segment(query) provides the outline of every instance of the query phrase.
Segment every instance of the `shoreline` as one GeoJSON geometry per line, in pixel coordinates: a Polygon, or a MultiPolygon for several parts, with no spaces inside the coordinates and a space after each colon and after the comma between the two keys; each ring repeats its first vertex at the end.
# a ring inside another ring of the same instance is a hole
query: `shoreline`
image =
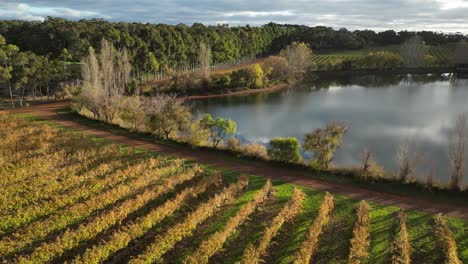
{"type": "Polygon", "coordinates": [[[236,96],[250,95],[260,93],[264,93],[273,92],[288,88],[291,84],[289,83],[280,83],[282,84],[277,84],[270,87],[257,89],[249,89],[243,90],[224,93],[218,94],[196,95],[186,96],[185,99],[190,100],[200,100],[225,97],[236,96]]]}

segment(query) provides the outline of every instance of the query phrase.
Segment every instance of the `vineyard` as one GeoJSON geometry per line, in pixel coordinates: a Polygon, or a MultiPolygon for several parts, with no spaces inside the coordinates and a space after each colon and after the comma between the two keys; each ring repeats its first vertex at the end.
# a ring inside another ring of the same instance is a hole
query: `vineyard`
{"type": "MultiPolygon", "coordinates": [[[[333,67],[334,65],[338,65],[345,61],[351,61],[359,58],[373,52],[385,51],[395,53],[400,53],[400,45],[390,45],[388,46],[380,47],[357,50],[333,51],[323,52],[319,52],[313,55],[311,62],[316,65],[319,69],[329,67],[333,67]]],[[[443,65],[449,64],[454,51],[456,47],[455,44],[446,44],[442,46],[429,46],[427,50],[427,54],[433,56],[435,60],[439,63],[443,65]]]]}
{"type": "Polygon", "coordinates": [[[235,172],[222,172],[214,168],[128,146],[118,145],[59,127],[27,116],[15,117],[0,113],[0,246],[0,263],[298,263],[427,263],[468,263],[468,221],[412,211],[403,211],[399,208],[352,200],[345,197],[303,188],[255,176],[240,175],[235,172]]]}

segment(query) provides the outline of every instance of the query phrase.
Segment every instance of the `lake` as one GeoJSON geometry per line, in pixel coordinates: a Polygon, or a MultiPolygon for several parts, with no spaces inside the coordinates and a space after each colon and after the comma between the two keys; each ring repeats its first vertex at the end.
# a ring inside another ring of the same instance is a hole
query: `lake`
{"type": "MultiPolygon", "coordinates": [[[[349,131],[345,136],[343,145],[336,154],[334,166],[360,166],[360,156],[364,149],[370,150],[378,163],[391,172],[396,172],[397,168],[396,154],[401,144],[408,144],[411,151],[418,154],[418,175],[422,180],[431,169],[436,173],[435,178],[445,183],[449,177],[449,162],[447,157],[448,133],[453,126],[458,115],[462,113],[468,113],[468,80],[455,78],[450,74],[437,75],[379,75],[328,77],[330,76],[313,77],[304,84],[277,92],[236,97],[217,98],[192,102],[195,112],[200,114],[209,113],[216,117],[230,118],[238,124],[237,138],[244,142],[268,143],[270,139],[277,137],[297,137],[302,143],[303,135],[332,121],[344,122],[349,125],[349,131]]],[[[463,181],[468,184],[468,176],[463,181]]]]}

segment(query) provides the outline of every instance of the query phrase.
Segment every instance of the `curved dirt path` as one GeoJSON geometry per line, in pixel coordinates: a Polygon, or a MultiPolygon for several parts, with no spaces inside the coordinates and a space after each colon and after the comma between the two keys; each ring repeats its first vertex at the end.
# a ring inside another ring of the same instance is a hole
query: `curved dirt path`
{"type": "Polygon", "coordinates": [[[58,110],[65,108],[69,104],[66,102],[58,102],[7,111],[13,113],[25,113],[32,114],[47,120],[53,121],[71,129],[82,131],[88,134],[110,140],[116,142],[143,148],[161,153],[173,155],[181,157],[185,159],[247,174],[257,175],[298,185],[321,191],[328,191],[332,193],[343,195],[353,199],[370,201],[385,205],[396,206],[406,209],[421,211],[427,213],[443,213],[452,217],[468,220],[468,207],[430,201],[421,199],[368,190],[367,189],[310,178],[296,171],[292,171],[287,169],[269,165],[262,162],[251,161],[241,162],[231,160],[227,160],[213,152],[202,150],[198,150],[194,151],[187,147],[181,147],[162,145],[128,137],[124,135],[115,134],[110,132],[89,127],[70,120],[63,116],[57,114],[58,110]]]}

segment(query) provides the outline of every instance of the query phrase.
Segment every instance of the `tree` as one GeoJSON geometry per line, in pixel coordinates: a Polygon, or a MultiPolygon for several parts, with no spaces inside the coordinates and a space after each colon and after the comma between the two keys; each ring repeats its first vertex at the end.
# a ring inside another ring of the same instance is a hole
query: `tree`
{"type": "Polygon", "coordinates": [[[282,80],[286,78],[288,74],[288,64],[287,60],[283,57],[277,56],[269,56],[268,58],[264,60],[262,64],[262,68],[265,74],[272,80],[282,80]]]}
{"type": "Polygon", "coordinates": [[[250,73],[250,78],[247,83],[247,86],[253,88],[259,88],[263,87],[265,78],[264,73],[262,69],[258,63],[256,63],[250,68],[251,74],[250,73]]]}
{"type": "Polygon", "coordinates": [[[311,162],[312,166],[321,168],[322,169],[328,169],[330,165],[334,158],[334,154],[337,149],[342,145],[342,138],[349,128],[345,125],[340,123],[330,123],[326,125],[325,129],[320,128],[316,129],[312,132],[305,135],[303,145],[303,150],[313,152],[313,158],[311,162]]]}
{"type": "Polygon", "coordinates": [[[308,45],[302,42],[294,42],[283,50],[281,51],[281,55],[287,60],[288,68],[288,72],[290,80],[294,80],[301,79],[308,69],[311,64],[312,55],[312,51],[308,45]]]}
{"type": "Polygon", "coordinates": [[[206,82],[210,79],[209,78],[212,60],[211,49],[206,43],[202,42],[200,43],[199,52],[199,56],[198,60],[200,65],[202,77],[203,81],[206,82]]]}
{"type": "Polygon", "coordinates": [[[457,117],[454,129],[449,133],[449,148],[448,155],[452,169],[452,173],[451,177],[450,186],[453,189],[460,189],[464,173],[465,154],[465,150],[467,139],[468,134],[467,125],[467,114],[462,114],[457,117]]]}
{"type": "Polygon", "coordinates": [[[382,69],[394,69],[402,66],[403,60],[401,55],[395,53],[384,51],[379,51],[381,52],[370,53],[366,56],[360,57],[354,61],[357,66],[361,68],[382,69]]]}
{"type": "Polygon", "coordinates": [[[19,51],[19,47],[9,44],[8,46],[4,37],[0,34],[0,79],[7,81],[8,85],[11,103],[12,108],[14,108],[14,104],[12,88],[11,81],[12,77],[13,65],[13,59],[19,51]]]}
{"type": "Polygon", "coordinates": [[[120,110],[119,105],[122,96],[127,89],[130,79],[130,74],[131,68],[130,59],[126,50],[124,49],[117,51],[110,42],[103,39],[101,42],[101,52],[98,59],[93,48],[89,49],[88,56],[82,59],[81,64],[83,82],[83,86],[81,95],[84,106],[89,110],[99,119],[102,115],[107,123],[111,123],[114,119],[120,110]]]}
{"type": "Polygon", "coordinates": [[[463,40],[458,43],[454,53],[453,62],[453,63],[458,64],[468,64],[468,42],[465,40],[463,40]]]}
{"type": "Polygon", "coordinates": [[[148,51],[144,57],[142,63],[142,65],[147,75],[152,72],[153,73],[154,73],[156,77],[156,73],[159,69],[160,65],[155,56],[153,52],[148,51]]]}
{"type": "Polygon", "coordinates": [[[71,60],[72,59],[72,55],[69,52],[67,48],[64,48],[61,53],[60,56],[60,57],[63,61],[64,69],[66,75],[67,72],[67,61],[71,60]]]}
{"type": "Polygon", "coordinates": [[[130,125],[130,131],[136,131],[141,128],[144,123],[145,119],[145,105],[143,100],[138,96],[127,96],[122,98],[122,102],[120,104],[120,118],[125,122],[130,125]]]}
{"type": "Polygon", "coordinates": [[[202,127],[209,130],[209,135],[212,141],[214,149],[219,145],[220,141],[221,142],[227,137],[236,133],[237,127],[236,123],[229,119],[224,119],[219,117],[214,120],[210,114],[206,114],[200,121],[202,127]]]}
{"type": "Polygon", "coordinates": [[[287,138],[277,138],[273,139],[269,142],[269,146],[267,152],[269,158],[279,161],[288,162],[298,162],[301,158],[299,152],[299,143],[296,138],[292,137],[287,138]]]}
{"type": "Polygon", "coordinates": [[[401,144],[397,152],[396,158],[398,163],[399,172],[398,170],[398,177],[401,181],[405,182],[414,179],[414,175],[417,167],[420,162],[421,157],[418,156],[417,153],[410,151],[410,147],[408,142],[403,142],[405,143],[401,144]]]}
{"type": "Polygon", "coordinates": [[[403,59],[403,62],[406,67],[421,67],[425,65],[426,46],[424,42],[420,36],[413,36],[402,44],[401,49],[401,55],[403,59]]]}
{"type": "Polygon", "coordinates": [[[184,101],[174,96],[164,95],[159,95],[153,97],[148,100],[145,106],[146,125],[151,133],[159,137],[163,137],[166,139],[170,138],[171,134],[182,131],[187,128],[191,119],[191,113],[189,108],[184,103],[184,101]]]}

